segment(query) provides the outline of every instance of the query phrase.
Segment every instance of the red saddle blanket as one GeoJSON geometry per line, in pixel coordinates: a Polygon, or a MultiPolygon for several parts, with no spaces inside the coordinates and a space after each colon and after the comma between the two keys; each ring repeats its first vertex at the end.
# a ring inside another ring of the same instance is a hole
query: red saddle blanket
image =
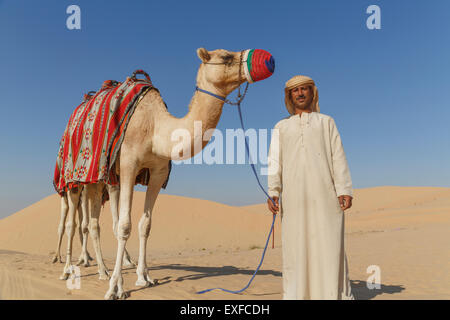
{"type": "MultiPolygon", "coordinates": [[[[119,152],[126,128],[137,104],[148,90],[155,89],[150,81],[140,80],[133,77],[122,83],[114,81],[106,81],[100,90],[93,96],[85,96],[85,100],[72,113],[61,140],[54,173],[54,187],[59,194],[64,195],[70,189],[79,185],[101,182],[112,184],[117,184],[119,180],[114,169],[114,164],[119,152]]],[[[136,182],[147,185],[149,178],[149,171],[145,169],[139,173],[136,182]]],[[[167,186],[167,180],[163,187],[167,186]]]]}

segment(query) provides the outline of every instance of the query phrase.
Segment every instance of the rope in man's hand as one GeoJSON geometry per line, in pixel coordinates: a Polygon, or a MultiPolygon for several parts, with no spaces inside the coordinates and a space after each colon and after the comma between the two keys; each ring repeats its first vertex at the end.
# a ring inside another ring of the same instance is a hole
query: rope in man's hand
{"type": "MultiPolygon", "coordinates": [[[[277,210],[273,214],[273,218],[272,223],[269,234],[267,238],[266,242],[260,262],[251,278],[246,286],[240,290],[235,291],[222,288],[212,288],[197,292],[197,294],[202,294],[210,291],[217,290],[221,290],[225,292],[236,294],[240,293],[246,290],[250,285],[260,268],[263,262],[268,245],[270,238],[274,233],[274,228],[276,217],[276,213],[278,210],[278,197],[270,197],[269,195],[263,187],[259,179],[254,165],[250,155],[248,144],[246,135],[244,137],[247,154],[249,158],[249,162],[259,186],[263,192],[264,192],[268,199],[267,201],[271,203],[277,210]]],[[[238,100],[237,104],[241,125],[244,132],[245,132],[240,105],[242,99],[238,100]]],[[[273,236],[272,244],[272,248],[274,248],[274,238],[273,236]]],[[[239,94],[240,96],[240,89],[239,94]]]]}

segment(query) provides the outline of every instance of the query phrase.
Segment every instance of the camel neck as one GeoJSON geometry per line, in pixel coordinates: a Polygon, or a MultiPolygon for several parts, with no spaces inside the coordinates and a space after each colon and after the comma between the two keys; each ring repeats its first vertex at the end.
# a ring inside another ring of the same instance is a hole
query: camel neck
{"type": "MultiPolygon", "coordinates": [[[[216,128],[221,116],[224,102],[210,95],[197,91],[195,91],[190,103],[188,112],[184,117],[180,118],[175,117],[166,110],[160,96],[154,98],[153,102],[155,103],[160,100],[157,109],[153,109],[154,116],[149,115],[151,118],[150,122],[153,123],[152,145],[152,152],[157,155],[174,160],[182,160],[180,159],[174,159],[174,150],[182,149],[184,150],[191,149],[190,155],[182,158],[190,158],[200,151],[207,144],[209,140],[208,136],[212,134],[212,129],[216,128]],[[204,133],[209,130],[207,134],[204,133]]],[[[150,105],[153,101],[150,97],[144,102],[150,105]]]]}
{"type": "MultiPolygon", "coordinates": [[[[189,107],[189,111],[185,118],[190,122],[201,121],[202,125],[202,129],[207,130],[216,127],[221,115],[224,103],[225,102],[209,94],[196,90],[192,99],[189,107]]],[[[220,95],[219,93],[211,92],[215,94],[220,95]]]]}

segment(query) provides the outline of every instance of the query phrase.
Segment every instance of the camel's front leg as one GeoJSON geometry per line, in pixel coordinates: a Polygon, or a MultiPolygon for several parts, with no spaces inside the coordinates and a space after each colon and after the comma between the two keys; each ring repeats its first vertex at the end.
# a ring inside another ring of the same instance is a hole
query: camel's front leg
{"type": "Polygon", "coordinates": [[[134,184],[136,177],[136,172],[134,168],[121,166],[120,170],[121,174],[120,179],[121,179],[120,186],[120,211],[117,232],[118,247],[114,271],[111,277],[109,289],[105,295],[105,299],[124,299],[129,295],[123,291],[122,264],[126,242],[130,235],[131,231],[131,210],[134,184]]]}
{"type": "Polygon", "coordinates": [[[103,188],[106,186],[102,183],[97,183],[95,184],[90,184],[85,186],[84,192],[86,192],[88,201],[89,219],[89,232],[93,240],[94,249],[96,254],[96,258],[98,267],[99,279],[101,280],[105,280],[109,279],[109,275],[103,259],[100,243],[100,231],[99,220],[101,212],[102,198],[103,188]]]}
{"type": "Polygon", "coordinates": [[[68,241],[66,260],[66,263],[62,274],[60,278],[62,280],[67,280],[71,273],[71,267],[72,247],[76,224],[75,218],[75,214],[78,207],[79,197],[80,193],[78,189],[71,189],[73,190],[68,190],[67,194],[68,200],[68,218],[66,226],[68,241]]]}
{"type": "MultiPolygon", "coordinates": [[[[112,186],[114,185],[107,185],[109,197],[110,199],[110,206],[112,217],[113,227],[113,231],[116,238],[117,240],[117,229],[119,217],[119,204],[120,186],[118,185],[112,186]]],[[[123,263],[122,261],[123,267],[135,267],[136,263],[132,260],[127,250],[125,248],[124,252],[123,263]]]]}
{"type": "Polygon", "coordinates": [[[82,251],[78,260],[77,265],[84,265],[82,266],[87,267],[90,265],[89,262],[93,258],[89,254],[87,249],[89,220],[88,201],[87,194],[86,190],[81,191],[80,200],[78,211],[80,226],[80,231],[81,235],[80,236],[82,240],[81,242],[82,246],[82,251]]]}
{"type": "Polygon", "coordinates": [[[168,166],[161,169],[155,169],[151,170],[150,179],[147,189],[145,202],[144,211],[139,223],[139,240],[140,244],[138,265],[137,270],[137,274],[138,278],[135,284],[137,286],[144,286],[154,285],[155,283],[151,278],[148,273],[146,259],[146,251],[147,241],[151,228],[151,220],[153,208],[160,190],[166,179],[168,174],[168,166]]]}
{"type": "Polygon", "coordinates": [[[69,209],[67,195],[65,195],[61,197],[61,205],[60,220],[58,228],[58,240],[56,249],[55,254],[52,260],[52,263],[61,262],[62,262],[61,258],[60,251],[62,240],[62,238],[64,234],[67,215],[69,209]]]}

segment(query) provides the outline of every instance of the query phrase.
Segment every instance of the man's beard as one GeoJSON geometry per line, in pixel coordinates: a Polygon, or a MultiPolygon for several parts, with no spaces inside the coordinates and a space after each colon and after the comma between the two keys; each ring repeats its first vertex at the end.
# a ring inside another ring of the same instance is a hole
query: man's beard
{"type": "MultiPolygon", "coordinates": [[[[303,102],[298,102],[298,100],[294,102],[293,103],[293,104],[296,109],[305,110],[311,110],[312,100],[313,99],[308,99],[310,100],[306,100],[303,102]]],[[[301,96],[297,98],[302,98],[301,96]]]]}

